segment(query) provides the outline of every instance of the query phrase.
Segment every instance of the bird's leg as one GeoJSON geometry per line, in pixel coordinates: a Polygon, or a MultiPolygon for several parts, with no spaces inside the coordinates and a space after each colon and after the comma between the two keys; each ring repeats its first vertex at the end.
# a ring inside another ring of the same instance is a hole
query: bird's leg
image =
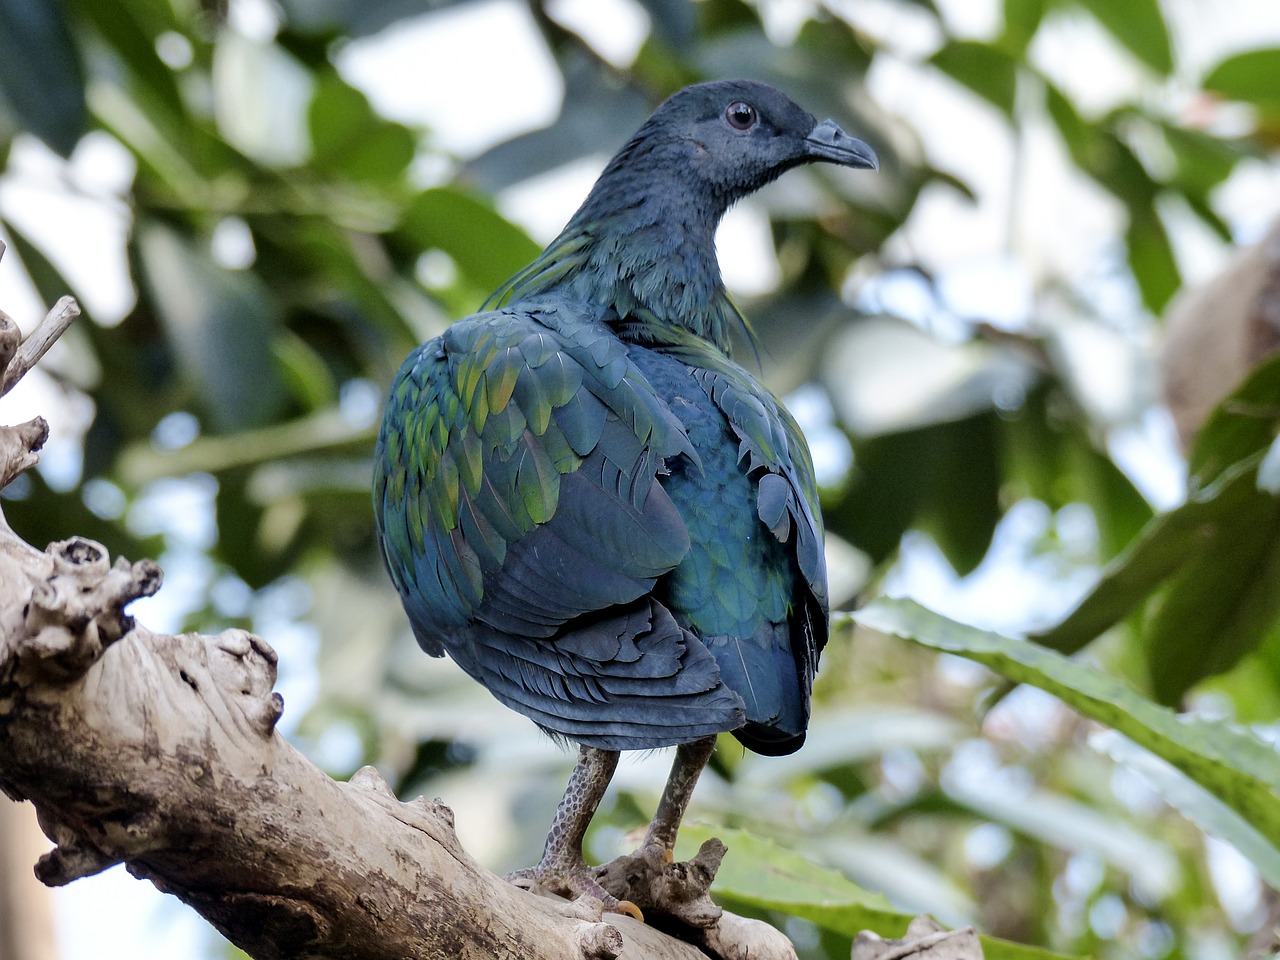
{"type": "Polygon", "coordinates": [[[715,747],[716,737],[710,736],[677,747],[672,767],[656,812],[637,854],[666,863],[672,863],[675,840],[696,783],[715,747]]]}
{"type": "Polygon", "coordinates": [[[695,785],[715,746],[716,738],[712,736],[679,746],[656,813],[638,850],[633,854],[621,857],[595,870],[601,884],[615,896],[638,904],[644,908],[699,928],[709,927],[719,919],[722,910],[710,900],[708,891],[725,851],[724,845],[717,839],[708,840],[691,861],[675,863],[672,852],[677,833],[695,785]]]}
{"type": "Polygon", "coordinates": [[[643,920],[638,908],[609,894],[599,883],[586,863],[582,847],[585,833],[614,774],[619,758],[619,752],[583,746],[548,833],[542,857],[538,865],[508,875],[507,880],[535,892],[548,892],[574,899],[585,894],[599,899],[607,910],[630,913],[643,920]]]}

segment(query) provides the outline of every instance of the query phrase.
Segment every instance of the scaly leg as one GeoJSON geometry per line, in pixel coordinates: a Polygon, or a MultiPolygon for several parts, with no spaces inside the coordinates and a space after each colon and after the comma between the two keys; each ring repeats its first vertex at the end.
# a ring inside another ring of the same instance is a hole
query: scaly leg
{"type": "Polygon", "coordinates": [[[708,840],[690,861],[675,864],[672,852],[679,827],[698,778],[714,748],[717,739],[713,736],[678,746],[670,774],[656,813],[639,848],[634,854],[623,856],[596,869],[595,874],[602,885],[616,896],[698,928],[709,927],[718,920],[722,910],[710,900],[708,891],[725,851],[723,844],[717,839],[708,840]]]}
{"type": "Polygon", "coordinates": [[[678,746],[671,770],[656,812],[637,854],[651,859],[656,858],[666,863],[672,862],[672,852],[678,831],[697,781],[715,747],[716,737],[712,736],[678,746]]]}
{"type": "Polygon", "coordinates": [[[607,910],[629,913],[643,920],[638,909],[627,901],[620,901],[601,887],[586,863],[582,847],[585,833],[614,774],[619,758],[619,752],[581,746],[577,763],[558,807],[547,837],[542,858],[536,866],[510,874],[506,878],[521,887],[537,892],[550,892],[573,899],[587,894],[599,899],[607,910]]]}

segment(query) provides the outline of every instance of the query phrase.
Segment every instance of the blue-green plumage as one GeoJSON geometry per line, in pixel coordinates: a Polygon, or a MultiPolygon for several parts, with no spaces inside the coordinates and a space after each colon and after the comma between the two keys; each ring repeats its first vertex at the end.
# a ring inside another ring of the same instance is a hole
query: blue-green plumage
{"type": "Polygon", "coordinates": [[[793,166],[819,159],[869,167],[874,156],[828,121],[820,125],[774,89],[742,80],[691,87],[670,99],[617,155],[559,239],[491,298],[491,309],[458,322],[409,356],[393,383],[378,443],[373,500],[384,557],[422,646],[435,656],[447,652],[502,700],[553,732],[605,750],[678,744],[728,730],[762,753],[790,752],[803,741],[812,676],[828,629],[820,515],[809,455],[798,427],[768,390],[727,356],[730,328],[742,318],[724,290],[714,252],[714,230],[728,205],[793,166]]]}
{"type": "Polygon", "coordinates": [[[612,160],[579,211],[543,254],[499,289],[480,313],[459,321],[409,355],[392,385],[377,445],[373,498],[382,554],[422,647],[434,656],[448,654],[503,702],[584,748],[539,865],[520,879],[557,893],[594,895],[614,909],[621,903],[595,879],[582,857],[581,839],[611,774],[618,750],[683,745],[640,853],[652,871],[664,871],[686,802],[717,733],[728,732],[762,754],[790,753],[804,741],[812,680],[829,629],[823,535],[811,460],[799,427],[773,395],[728,355],[730,332],[745,322],[723,288],[715,253],[715,229],[728,206],[792,167],[818,161],[874,168],[874,153],[827,121],[819,123],[779,92],[760,83],[729,81],[689,87],[667,100],[612,160]]]}
{"type": "Polygon", "coordinates": [[[581,856],[581,837],[612,770],[611,751],[683,744],[643,850],[659,871],[714,734],[730,731],[752,750],[777,755],[798,749],[805,736],[812,679],[829,628],[823,536],[811,459],[798,425],[766,387],[728,357],[730,332],[745,322],[723,288],[715,252],[715,229],[728,206],[794,166],[819,161],[874,168],[874,153],[827,121],[819,123],[778,91],[746,80],[691,86],[667,100],[612,160],[579,211],[541,256],[500,288],[481,311],[411,353],[392,385],[377,445],[373,499],[383,556],[421,645],[432,655],[448,654],[497,697],[551,732],[582,743],[583,753],[540,865],[525,877],[561,893],[589,893],[618,904],[591,876],[581,856]]]}

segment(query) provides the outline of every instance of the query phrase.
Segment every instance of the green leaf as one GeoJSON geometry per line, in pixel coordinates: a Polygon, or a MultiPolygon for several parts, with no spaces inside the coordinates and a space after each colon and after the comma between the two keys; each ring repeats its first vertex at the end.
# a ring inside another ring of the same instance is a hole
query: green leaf
{"type": "Polygon", "coordinates": [[[962,576],[972,572],[986,555],[1001,515],[999,458],[997,450],[997,414],[987,414],[954,423],[940,432],[936,454],[943,465],[934,475],[930,492],[917,519],[917,527],[931,535],[958,574],[962,576]]]}
{"type": "Polygon", "coordinates": [[[1163,76],[1169,74],[1173,68],[1172,48],[1168,28],[1157,0],[1126,0],[1119,2],[1112,0],[1078,0],[1081,6],[1090,12],[1112,36],[1144,63],[1163,76]]]}
{"type": "Polygon", "coordinates": [[[1184,566],[1216,562],[1213,550],[1232,520],[1257,502],[1255,459],[1236,465],[1211,485],[1191,495],[1181,507],[1153,518],[1133,544],[1105,567],[1099,583],[1064,620],[1052,629],[1031,637],[1037,644],[1068,654],[1075,652],[1121,621],[1167,579],[1184,566]]]}
{"type": "Polygon", "coordinates": [[[313,164],[322,171],[339,173],[352,179],[378,182],[392,181],[400,177],[413,159],[416,145],[414,136],[406,127],[377,116],[365,95],[331,73],[318,78],[308,114],[313,164]]]}
{"type": "Polygon", "coordinates": [[[1280,752],[1250,732],[1219,721],[1180,715],[1143,697],[1120,680],[1095,667],[1068,658],[1032,642],[1011,638],[952,621],[909,600],[879,600],[853,616],[861,626],[974,660],[1017,683],[1027,683],[1051,693],[1082,714],[1107,725],[1177,768],[1247,821],[1273,846],[1280,844],[1280,752]]]}
{"type": "Polygon", "coordinates": [[[1008,116],[1012,116],[1016,87],[1017,74],[1015,61],[1003,51],[991,45],[975,41],[951,40],[927,61],[994,105],[1008,116]]]}
{"type": "MultiPolygon", "coordinates": [[[[692,821],[682,825],[675,851],[677,860],[689,859],[705,840],[718,836],[729,849],[711,888],[718,901],[763,910],[771,910],[804,919],[850,938],[867,929],[889,939],[903,936],[913,916],[894,909],[883,895],[865,890],[836,871],[818,866],[801,855],[770,840],[740,830],[712,827],[692,821]]],[[[986,960],[1050,960],[1061,955],[987,936],[981,937],[986,960]]]]}
{"type": "Polygon", "coordinates": [[[186,376],[198,386],[209,419],[223,431],[270,422],[281,411],[286,395],[272,351],[272,342],[281,320],[279,310],[261,279],[251,272],[230,270],[217,265],[195,243],[172,228],[153,221],[139,224],[135,239],[139,272],[186,376]]]}
{"type": "Polygon", "coordinates": [[[58,1],[0,0],[0,98],[7,102],[22,125],[62,156],[68,157],[86,128],[86,112],[83,67],[66,20],[63,4],[58,1]]]}
{"type": "Polygon", "coordinates": [[[441,187],[426,190],[413,200],[404,215],[397,233],[416,250],[439,249],[450,255],[461,269],[476,286],[487,291],[494,289],[538,255],[539,247],[525,232],[505,219],[490,206],[471,196],[454,189],[441,187]]]}
{"type": "Polygon", "coordinates": [[[1235,146],[1216,137],[1165,122],[1160,122],[1167,143],[1174,154],[1177,165],[1174,181],[1182,190],[1203,195],[1224,181],[1232,172],[1242,154],[1235,146]]]}
{"type": "Polygon", "coordinates": [[[1171,244],[1162,222],[1153,208],[1144,206],[1131,206],[1129,227],[1126,233],[1129,263],[1139,287],[1144,305],[1154,314],[1160,314],[1182,284],[1180,274],[1171,244]]]}
{"type": "Polygon", "coordinates": [[[1176,704],[1187,690],[1204,677],[1224,672],[1262,643],[1280,615],[1280,499],[1256,488],[1256,470],[1242,476],[1240,483],[1248,489],[1243,506],[1214,525],[1203,549],[1195,552],[1163,586],[1150,611],[1141,638],[1154,697],[1163,704],[1176,704]]]}
{"type": "Polygon", "coordinates": [[[1203,486],[1215,480],[1230,466],[1269,446],[1280,428],[1280,354],[1275,354],[1263,361],[1251,371],[1213,411],[1195,439],[1189,458],[1189,466],[1193,487],[1203,486]]]}
{"type": "Polygon", "coordinates": [[[1202,83],[1203,89],[1219,94],[1225,98],[1251,103],[1267,113],[1280,114],[1280,87],[1276,79],[1280,74],[1280,48],[1264,48],[1247,51],[1227,58],[1211,70],[1202,83]]]}
{"type": "Polygon", "coordinates": [[[998,42],[1001,48],[1016,57],[1021,57],[1038,30],[1045,12],[1046,0],[1004,0],[1003,8],[1004,30],[998,42]]]}

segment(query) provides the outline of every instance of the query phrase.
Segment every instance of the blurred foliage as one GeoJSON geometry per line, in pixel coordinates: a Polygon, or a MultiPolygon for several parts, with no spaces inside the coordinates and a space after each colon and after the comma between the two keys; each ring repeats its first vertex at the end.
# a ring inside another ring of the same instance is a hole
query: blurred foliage
{"type": "MultiPolygon", "coordinates": [[[[990,36],[961,34],[930,0],[889,0],[875,8],[935,38],[927,50],[900,45],[850,3],[790,4],[796,22],[781,28],[768,0],[640,0],[651,29],[630,64],[617,65],[560,18],[556,3],[502,4],[495,15],[527,18],[564,78],[564,101],[554,122],[467,157],[450,156],[434,133],[384,117],[339,68],[341,50],[407,19],[455,14],[467,0],[283,0],[276,6],[231,0],[277,19],[273,30],[242,30],[223,4],[176,0],[0,0],[0,169],[46,147],[63,193],[126,218],[124,258],[134,296],[122,316],[88,316],[48,361],[48,382],[73,408],[90,409],[65,469],[45,468],[4,492],[6,517],[32,543],[88,534],[127,556],[159,555],[168,570],[172,627],[252,626],[286,649],[281,684],[310,706],[290,713],[295,739],[338,776],[374,761],[407,792],[438,792],[457,808],[465,842],[496,868],[533,861],[568,762],[456,671],[417,652],[376,556],[367,492],[380,395],[409,347],[467,313],[538,248],[501,210],[504,190],[619,145],[661,98],[687,82],[730,74],[763,78],[872,142],[884,162],[877,177],[800,170],[752,202],[768,216],[782,279],[774,290],[743,303],[759,334],[765,378],[812,407],[805,419],[816,446],[835,457],[823,493],[841,601],[893,578],[911,544],[933,544],[959,576],[1004,565],[1014,515],[1042,517],[1016,560],[1060,588],[1029,629],[1052,623],[1083,576],[1098,582],[1072,615],[1036,638],[1064,654],[1088,653],[1138,690],[1051,652],[921,615],[901,629],[930,650],[841,625],[825,657],[809,744],[795,757],[762,760],[725,743],[695,801],[700,815],[733,832],[720,890],[727,903],[781,923],[807,958],[848,956],[850,933],[864,923],[892,936],[912,911],[988,931],[989,956],[1033,956],[1037,951],[1160,958],[1234,956],[1266,916],[1261,883],[1277,883],[1273,757],[1260,742],[1213,759],[1214,780],[1157,700],[1264,724],[1280,712],[1276,475],[1280,364],[1266,363],[1218,411],[1191,452],[1187,503],[1158,517],[1111,455],[1113,439],[1148,410],[1152,319],[1182,285],[1169,209],[1229,243],[1217,191],[1280,144],[1280,49],[1238,52],[1199,75],[1183,62],[1158,0],[1005,0],[990,36]],[[953,307],[934,263],[916,252],[909,233],[930,198],[974,200],[976,189],[948,169],[946,152],[983,148],[970,140],[942,147],[881,104],[867,76],[894,68],[930,79],[1002,130],[1018,167],[1032,128],[1051,130],[1056,150],[1118,210],[1121,236],[1089,274],[1047,267],[1012,227],[1005,252],[1031,297],[1025,322],[1013,325],[953,307]],[[1081,101],[1035,51],[1085,24],[1143,77],[1140,93],[1102,111],[1081,101]],[[975,711],[993,682],[940,650],[972,657],[1011,680],[1049,689],[1060,701],[1021,687],[979,721],[975,711]],[[1119,413],[1093,395],[1099,366],[1131,370],[1119,413]],[[130,168],[119,188],[85,187],[84,168],[105,156],[130,168]],[[1221,844],[1224,838],[1244,855],[1224,887],[1221,844]],[[1245,112],[1243,124],[1205,122],[1218,107],[1245,112]],[[299,661],[318,649],[319,677],[299,661]],[[1133,738],[1098,735],[1098,720],[1133,738]]],[[[46,303],[69,291],[97,303],[55,238],[0,205],[0,232],[46,303]]],[[[624,766],[590,839],[596,857],[611,856],[651,811],[661,775],[649,757],[624,766]]]]}

